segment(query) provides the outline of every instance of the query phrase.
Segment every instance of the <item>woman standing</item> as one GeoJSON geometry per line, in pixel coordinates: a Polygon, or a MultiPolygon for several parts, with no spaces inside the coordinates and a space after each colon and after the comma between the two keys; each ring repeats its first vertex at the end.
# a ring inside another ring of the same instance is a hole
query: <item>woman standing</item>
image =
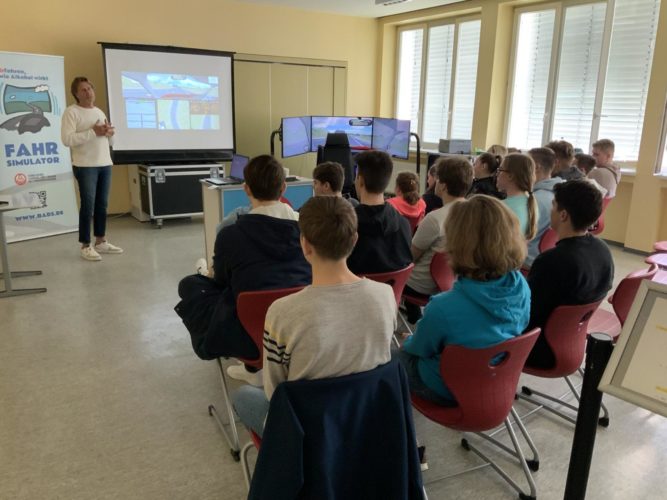
{"type": "Polygon", "coordinates": [[[81,256],[87,261],[101,261],[100,253],[123,253],[122,249],[106,241],[106,221],[108,200],[111,180],[111,166],[112,162],[109,149],[114,132],[114,128],[108,121],[103,111],[95,106],[95,92],[93,86],[86,77],[75,77],[71,85],[71,92],[77,102],[65,110],[62,119],[61,138],[64,145],[70,148],[71,152],[74,176],[77,180],[80,194],[79,229],[79,241],[81,245],[81,256]],[[93,230],[95,238],[94,248],[91,244],[90,221],[93,217],[93,230]]]}

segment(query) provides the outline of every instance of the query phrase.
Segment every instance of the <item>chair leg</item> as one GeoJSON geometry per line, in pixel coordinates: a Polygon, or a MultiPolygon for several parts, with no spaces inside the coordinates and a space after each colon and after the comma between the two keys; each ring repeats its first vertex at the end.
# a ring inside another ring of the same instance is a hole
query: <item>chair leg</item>
{"type": "Polygon", "coordinates": [[[403,325],[407,330],[410,335],[414,334],[408,322],[400,311],[398,311],[398,316],[400,320],[403,325]]]}
{"type": "Polygon", "coordinates": [[[230,453],[235,461],[240,461],[240,446],[238,432],[236,427],[234,410],[232,406],[221,357],[216,359],[218,365],[224,401],[228,416],[228,424],[223,423],[219,415],[217,410],[213,404],[209,405],[208,409],[209,415],[213,416],[230,447],[230,453]],[[229,432],[226,428],[226,425],[229,425],[229,432]]]}
{"type": "MultiPolygon", "coordinates": [[[[511,486],[519,493],[519,498],[525,500],[536,498],[536,486],[529,467],[515,433],[510,425],[509,417],[505,419],[504,424],[512,442],[513,446],[513,450],[494,439],[480,432],[479,436],[496,445],[516,458],[519,462],[526,477],[530,490],[529,494],[525,493],[517,483],[497,464],[464,437],[461,443],[465,449],[472,451],[489,465],[511,486]]],[[[537,457],[532,440],[528,440],[535,457],[537,457]]],[[[512,413],[518,423],[518,417],[512,408],[512,413]]],[[[525,429],[520,432],[524,433],[525,429]]]]}
{"type": "Polygon", "coordinates": [[[250,449],[254,447],[253,441],[249,441],[251,442],[246,443],[242,449],[240,453],[240,457],[242,469],[246,486],[249,492],[250,490],[250,485],[251,477],[250,468],[248,462],[248,453],[250,449]]]}

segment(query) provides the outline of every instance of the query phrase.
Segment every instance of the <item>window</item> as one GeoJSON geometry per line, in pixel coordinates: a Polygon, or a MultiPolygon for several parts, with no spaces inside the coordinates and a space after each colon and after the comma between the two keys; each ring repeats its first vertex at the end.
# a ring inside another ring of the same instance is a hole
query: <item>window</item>
{"type": "Polygon", "coordinates": [[[610,0],[570,5],[566,2],[540,11],[517,10],[517,31],[507,133],[508,145],[525,149],[542,145],[553,139],[564,139],[585,151],[590,150],[590,144],[599,138],[610,138],[616,143],[615,158],[620,161],[637,161],[655,41],[660,0],[610,0]]]}
{"type": "Polygon", "coordinates": [[[456,20],[446,23],[404,28],[399,32],[399,53],[396,114],[398,119],[411,119],[411,130],[419,134],[425,146],[434,147],[441,138],[471,139],[472,130],[481,22],[476,20],[456,20]]]}

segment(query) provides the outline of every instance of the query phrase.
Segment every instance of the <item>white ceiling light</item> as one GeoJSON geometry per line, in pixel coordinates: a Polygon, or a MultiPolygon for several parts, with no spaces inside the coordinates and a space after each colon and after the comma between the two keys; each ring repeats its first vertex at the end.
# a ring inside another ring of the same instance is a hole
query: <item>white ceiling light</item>
{"type": "Polygon", "coordinates": [[[375,0],[375,4],[378,5],[382,5],[387,6],[402,3],[412,1],[410,0],[375,0]]]}

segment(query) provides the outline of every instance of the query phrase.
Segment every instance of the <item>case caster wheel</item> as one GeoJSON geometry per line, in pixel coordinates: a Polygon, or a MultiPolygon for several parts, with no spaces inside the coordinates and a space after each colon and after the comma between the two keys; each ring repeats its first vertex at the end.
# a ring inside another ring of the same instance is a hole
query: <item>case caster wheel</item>
{"type": "Polygon", "coordinates": [[[529,396],[530,396],[534,393],[532,391],[529,387],[525,386],[522,386],[521,390],[522,394],[529,396]]]}
{"type": "Polygon", "coordinates": [[[162,229],[163,227],[163,219],[156,219],[156,228],[158,229],[162,229]]]}
{"type": "Polygon", "coordinates": [[[536,500],[536,497],[534,496],[527,495],[523,493],[520,493],[519,495],[519,499],[524,500],[536,500]]]}
{"type": "Polygon", "coordinates": [[[209,416],[213,416],[214,405],[209,405],[208,408],[208,412],[209,416]]]}
{"type": "Polygon", "coordinates": [[[598,421],[598,424],[602,427],[606,428],[608,427],[610,422],[608,417],[600,417],[598,421]]]}
{"type": "Polygon", "coordinates": [[[230,452],[235,462],[239,462],[240,460],[240,451],[236,450],[230,449],[230,452]]]}
{"type": "Polygon", "coordinates": [[[539,470],[539,460],[528,460],[526,461],[528,466],[531,471],[535,472],[539,470]]]}
{"type": "Polygon", "coordinates": [[[469,443],[467,439],[463,438],[461,441],[461,445],[465,450],[470,451],[470,447],[469,443]]]}

